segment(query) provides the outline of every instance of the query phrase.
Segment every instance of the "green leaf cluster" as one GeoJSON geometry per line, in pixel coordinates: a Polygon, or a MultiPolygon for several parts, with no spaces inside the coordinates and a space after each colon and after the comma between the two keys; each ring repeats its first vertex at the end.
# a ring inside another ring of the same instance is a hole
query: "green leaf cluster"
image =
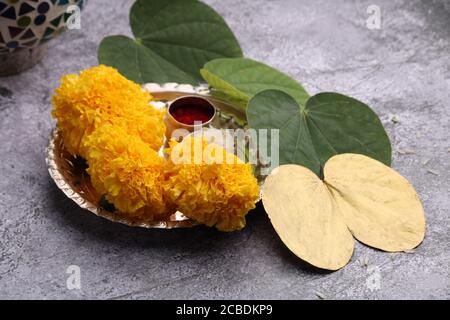
{"type": "Polygon", "coordinates": [[[256,129],[278,129],[280,134],[280,164],[301,164],[319,175],[323,166],[329,158],[337,154],[348,153],[356,153],[369,156],[386,164],[391,165],[391,143],[379,118],[367,105],[355,99],[336,93],[321,93],[311,97],[300,83],[282,72],[262,63],[243,57],[242,51],[235,36],[221,16],[206,4],[196,0],[137,0],[130,11],[130,22],[134,39],[124,36],[111,36],[104,39],[98,49],[99,62],[116,68],[125,76],[138,83],[154,82],[158,83],[171,82],[197,84],[205,81],[211,86],[214,96],[231,103],[246,114],[249,127],[256,129]]]}

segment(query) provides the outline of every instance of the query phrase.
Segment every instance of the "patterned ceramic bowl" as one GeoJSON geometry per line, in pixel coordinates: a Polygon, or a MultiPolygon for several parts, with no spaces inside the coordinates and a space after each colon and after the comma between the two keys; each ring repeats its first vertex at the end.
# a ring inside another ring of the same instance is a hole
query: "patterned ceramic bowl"
{"type": "Polygon", "coordinates": [[[10,74],[15,72],[19,72],[37,62],[41,58],[40,49],[41,45],[54,37],[63,31],[69,18],[78,10],[76,7],[70,7],[76,5],[80,10],[87,0],[0,0],[0,75],[10,74]]]}

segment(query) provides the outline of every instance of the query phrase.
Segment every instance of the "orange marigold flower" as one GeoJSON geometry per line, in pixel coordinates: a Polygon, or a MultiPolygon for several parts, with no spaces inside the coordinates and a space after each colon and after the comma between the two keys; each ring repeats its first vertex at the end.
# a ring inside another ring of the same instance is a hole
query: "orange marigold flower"
{"type": "Polygon", "coordinates": [[[242,229],[246,222],[245,217],[248,212],[255,207],[255,203],[259,197],[259,187],[256,179],[253,174],[251,165],[243,163],[239,158],[217,145],[208,143],[202,138],[187,137],[179,144],[172,141],[168,152],[170,156],[170,165],[168,171],[167,195],[171,202],[175,204],[178,210],[182,212],[187,216],[207,226],[213,226],[222,231],[233,231],[242,229]]]}
{"type": "Polygon", "coordinates": [[[84,140],[87,151],[88,172],[90,175],[92,184],[100,194],[106,194],[106,198],[120,211],[134,217],[145,218],[149,220],[156,220],[161,219],[172,213],[166,205],[164,197],[165,166],[167,162],[138,137],[129,134],[122,128],[105,124],[84,140]]]}
{"type": "Polygon", "coordinates": [[[123,77],[116,69],[102,65],[82,71],[79,76],[73,74],[62,77],[60,87],[56,89],[52,99],[53,109],[52,115],[58,120],[58,126],[61,130],[66,147],[70,153],[86,157],[86,151],[82,141],[97,128],[105,124],[111,124],[123,128],[132,135],[138,136],[155,150],[159,150],[163,142],[165,128],[163,120],[164,112],[156,109],[149,105],[152,98],[148,92],[143,91],[139,85],[123,77]]]}

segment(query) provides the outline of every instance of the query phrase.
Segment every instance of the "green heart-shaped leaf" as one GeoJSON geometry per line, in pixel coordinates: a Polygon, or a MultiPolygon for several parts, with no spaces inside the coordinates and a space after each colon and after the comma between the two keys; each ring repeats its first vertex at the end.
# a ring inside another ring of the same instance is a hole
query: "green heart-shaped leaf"
{"type": "Polygon", "coordinates": [[[131,39],[125,36],[111,36],[106,38],[101,42],[98,54],[100,63],[117,68],[120,73],[129,79],[139,83],[153,82],[162,83],[168,82],[189,83],[195,83],[196,79],[169,62],[161,58],[151,50],[131,39]]]}
{"type": "Polygon", "coordinates": [[[280,164],[300,164],[320,175],[321,169],[328,159],[337,154],[348,153],[363,154],[389,165],[391,164],[391,146],[390,141],[378,116],[365,104],[352,98],[336,93],[321,93],[310,98],[307,102],[305,107],[301,107],[294,98],[281,91],[269,90],[258,94],[250,100],[247,110],[247,119],[251,128],[258,129],[279,129],[280,164]]]}
{"type": "Polygon", "coordinates": [[[207,63],[201,71],[201,74],[211,87],[215,89],[216,95],[223,98],[227,98],[238,104],[244,109],[251,98],[258,93],[267,90],[279,90],[285,92],[293,97],[300,105],[304,106],[309,97],[309,95],[299,83],[285,74],[267,65],[250,59],[244,58],[229,59],[225,58],[211,61],[207,63]]]}
{"type": "Polygon", "coordinates": [[[136,0],[130,12],[130,24],[136,40],[131,39],[124,36],[114,36],[105,38],[101,43],[98,50],[99,63],[109,65],[116,68],[124,75],[130,79],[139,83],[150,82],[161,83],[171,81],[196,84],[202,80],[199,71],[207,61],[219,58],[230,57],[242,57],[242,51],[236,38],[221,16],[204,3],[196,0],[136,0]]]}

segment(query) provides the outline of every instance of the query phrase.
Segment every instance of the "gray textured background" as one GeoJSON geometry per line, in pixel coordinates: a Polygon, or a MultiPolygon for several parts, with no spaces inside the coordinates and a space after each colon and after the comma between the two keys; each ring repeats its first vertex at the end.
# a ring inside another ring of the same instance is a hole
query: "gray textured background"
{"type": "Polygon", "coordinates": [[[39,65],[21,75],[0,79],[0,298],[127,298],[260,298],[317,299],[318,293],[329,299],[346,298],[395,299],[450,298],[449,206],[450,156],[449,128],[450,78],[450,11],[445,9],[444,1],[395,0],[346,1],[340,0],[247,0],[207,1],[225,17],[240,40],[247,55],[285,71],[303,83],[310,92],[336,91],[351,95],[370,104],[384,121],[394,146],[394,166],[415,185],[423,200],[428,220],[427,238],[415,254],[387,254],[357,244],[352,262],[340,272],[324,273],[309,269],[286,249],[276,235],[262,209],[249,215],[247,228],[240,233],[224,234],[201,227],[188,230],[140,230],[110,223],[81,210],[58,190],[49,178],[44,161],[44,151],[49,133],[54,124],[50,116],[50,98],[61,74],[75,72],[96,64],[96,47],[105,35],[129,33],[127,14],[132,1],[94,0],[89,3],[82,17],[82,30],[68,32],[50,43],[49,53],[39,65]],[[373,31],[366,29],[366,9],[369,4],[378,4],[382,7],[383,30],[373,31]],[[82,290],[69,291],[66,287],[66,268],[73,264],[81,266],[82,290]],[[374,267],[379,269],[380,289],[370,290],[369,284],[377,278],[374,267]],[[371,268],[362,267],[358,260],[366,260],[371,268]]]}

